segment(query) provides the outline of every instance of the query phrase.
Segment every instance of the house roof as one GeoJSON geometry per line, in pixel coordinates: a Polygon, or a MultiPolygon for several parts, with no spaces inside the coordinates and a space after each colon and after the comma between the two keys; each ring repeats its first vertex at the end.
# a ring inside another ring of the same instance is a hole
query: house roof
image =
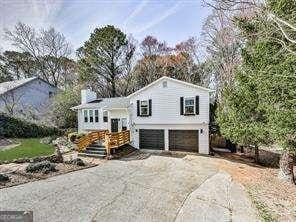
{"type": "Polygon", "coordinates": [[[194,88],[203,90],[209,92],[213,92],[214,90],[199,86],[172,78],[164,76],[135,92],[126,97],[103,98],[98,98],[89,102],[88,103],[79,105],[71,108],[72,110],[83,109],[90,109],[103,108],[107,110],[113,109],[117,109],[128,108],[129,104],[129,98],[145,90],[153,85],[154,85],[162,80],[166,79],[167,80],[172,81],[186,85],[194,88]]]}
{"type": "Polygon", "coordinates": [[[51,84],[43,80],[38,77],[32,77],[30,78],[26,78],[24,79],[11,81],[0,83],[0,95],[3,94],[4,94],[19,87],[24,85],[37,79],[41,79],[40,80],[45,82],[50,85],[51,85],[51,84]]]}
{"type": "Polygon", "coordinates": [[[72,110],[88,108],[103,108],[107,110],[109,109],[113,109],[128,108],[129,104],[129,99],[125,97],[115,97],[113,98],[99,98],[95,100],[88,102],[89,103],[79,105],[71,108],[72,110]]]}
{"type": "Polygon", "coordinates": [[[183,84],[188,86],[191,87],[198,89],[199,89],[209,92],[213,92],[215,91],[204,87],[203,87],[190,83],[179,80],[165,76],[164,76],[160,78],[144,87],[133,93],[126,97],[129,98],[140,93],[141,92],[154,85],[163,80],[167,80],[183,84]]]}

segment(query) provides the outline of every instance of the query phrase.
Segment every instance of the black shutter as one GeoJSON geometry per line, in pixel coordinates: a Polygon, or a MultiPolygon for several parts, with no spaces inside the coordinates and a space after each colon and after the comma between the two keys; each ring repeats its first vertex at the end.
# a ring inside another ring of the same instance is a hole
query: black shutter
{"type": "Polygon", "coordinates": [[[140,102],[141,101],[137,100],[137,116],[140,116],[140,102]]]}
{"type": "Polygon", "coordinates": [[[196,110],[196,115],[199,115],[199,96],[196,96],[195,102],[196,110]]]}
{"type": "Polygon", "coordinates": [[[183,102],[184,104],[184,98],[182,97],[180,97],[180,115],[184,115],[184,109],[183,111],[184,106],[183,102]]]}
{"type": "Polygon", "coordinates": [[[152,101],[153,100],[149,99],[149,116],[152,116],[152,101]]]}

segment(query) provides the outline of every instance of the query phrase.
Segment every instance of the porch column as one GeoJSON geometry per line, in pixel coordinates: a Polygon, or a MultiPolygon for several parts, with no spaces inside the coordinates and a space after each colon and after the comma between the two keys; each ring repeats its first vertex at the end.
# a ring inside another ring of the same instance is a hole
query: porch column
{"type": "Polygon", "coordinates": [[[165,146],[164,149],[165,147],[165,151],[169,151],[169,131],[170,130],[166,129],[165,128],[164,133],[165,146]]]}

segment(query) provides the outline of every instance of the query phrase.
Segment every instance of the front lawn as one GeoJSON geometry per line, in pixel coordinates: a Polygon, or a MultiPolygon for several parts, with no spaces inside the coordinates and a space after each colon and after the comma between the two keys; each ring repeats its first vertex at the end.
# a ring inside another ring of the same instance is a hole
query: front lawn
{"type": "Polygon", "coordinates": [[[17,139],[16,142],[21,144],[19,146],[9,149],[0,151],[0,161],[7,161],[15,159],[24,158],[28,158],[40,156],[45,156],[50,155],[54,153],[54,147],[51,145],[40,143],[40,138],[28,138],[24,139],[17,139]]]}

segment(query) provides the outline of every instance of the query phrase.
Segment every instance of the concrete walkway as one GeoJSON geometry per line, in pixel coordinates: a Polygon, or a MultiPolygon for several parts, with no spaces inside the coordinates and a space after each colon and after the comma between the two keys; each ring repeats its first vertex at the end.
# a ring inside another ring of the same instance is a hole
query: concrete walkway
{"type": "Polygon", "coordinates": [[[183,158],[164,157],[153,155],[147,158],[129,158],[124,161],[109,161],[96,167],[62,175],[39,181],[0,190],[0,210],[34,210],[34,221],[117,221],[193,221],[257,221],[256,214],[243,188],[239,185],[233,182],[228,174],[218,171],[211,162],[211,158],[189,155],[183,158]]]}

